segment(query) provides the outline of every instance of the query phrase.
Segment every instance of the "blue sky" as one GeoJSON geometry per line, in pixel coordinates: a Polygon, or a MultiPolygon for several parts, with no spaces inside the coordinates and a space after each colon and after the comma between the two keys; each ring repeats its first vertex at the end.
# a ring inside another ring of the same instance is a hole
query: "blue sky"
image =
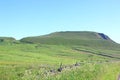
{"type": "Polygon", "coordinates": [[[120,43],[120,36],[119,38],[120,30],[120,0],[1,0],[0,3],[0,36],[9,36],[17,38],[15,39],[20,39],[27,36],[35,36],[47,34],[52,32],[61,31],[92,31],[104,33],[106,34],[114,40],[120,43]]]}

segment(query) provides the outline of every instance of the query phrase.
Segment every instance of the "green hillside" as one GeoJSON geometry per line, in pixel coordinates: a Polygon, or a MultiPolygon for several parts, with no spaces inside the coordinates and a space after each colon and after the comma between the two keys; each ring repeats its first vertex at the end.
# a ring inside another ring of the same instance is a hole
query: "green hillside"
{"type": "MultiPolygon", "coordinates": [[[[67,31],[63,32],[57,32],[46,35],[33,37],[28,37],[28,39],[33,38],[39,39],[42,38],[59,38],[68,39],[72,39],[85,40],[106,40],[111,41],[111,40],[107,35],[100,33],[95,32],[83,31],[67,31]]],[[[25,39],[26,39],[26,38],[25,37],[25,39]]],[[[33,39],[33,41],[34,41],[34,40],[33,39]]]]}
{"type": "Polygon", "coordinates": [[[11,41],[15,41],[15,38],[9,37],[0,37],[0,42],[4,42],[11,41]]]}
{"type": "Polygon", "coordinates": [[[41,36],[31,37],[24,38],[20,40],[21,42],[32,43],[38,43],[45,44],[60,45],[78,45],[85,46],[98,47],[115,48],[119,47],[119,45],[113,41],[106,35],[102,33],[93,32],[83,31],[67,31],[65,32],[57,32],[46,35],[41,36]]]}
{"type": "Polygon", "coordinates": [[[19,41],[15,40],[14,38],[2,37],[0,39],[0,80],[117,80],[118,77],[120,72],[120,67],[119,69],[120,63],[120,44],[118,44],[113,41],[106,35],[102,33],[92,32],[82,31],[84,32],[74,31],[68,31],[66,32],[57,32],[46,35],[41,36],[31,37],[24,38],[19,41]]]}
{"type": "Polygon", "coordinates": [[[0,37],[0,45],[10,44],[13,43],[18,42],[15,38],[11,37],[0,37]]]}

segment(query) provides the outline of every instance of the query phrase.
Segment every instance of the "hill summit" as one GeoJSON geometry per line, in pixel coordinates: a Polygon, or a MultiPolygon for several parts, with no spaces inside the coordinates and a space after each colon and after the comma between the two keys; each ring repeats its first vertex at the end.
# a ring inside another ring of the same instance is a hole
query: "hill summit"
{"type": "Polygon", "coordinates": [[[21,42],[30,43],[39,43],[44,44],[59,45],[75,45],[90,46],[107,46],[111,47],[110,46],[112,47],[118,45],[117,43],[116,43],[106,35],[102,33],[93,32],[87,31],[62,31],[60,32],[56,32],[46,35],[41,36],[29,37],[24,38],[20,40],[21,42]]]}
{"type": "Polygon", "coordinates": [[[44,35],[47,37],[57,37],[67,39],[84,39],[85,40],[86,39],[91,40],[100,39],[107,40],[111,40],[108,36],[102,33],[93,32],[85,31],[66,31],[64,32],[58,32],[52,33],[48,35],[44,35]]]}

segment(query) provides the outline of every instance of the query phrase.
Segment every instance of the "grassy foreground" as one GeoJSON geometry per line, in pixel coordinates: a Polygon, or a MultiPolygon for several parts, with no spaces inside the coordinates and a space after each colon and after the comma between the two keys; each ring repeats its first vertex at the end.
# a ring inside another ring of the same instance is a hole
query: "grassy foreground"
{"type": "Polygon", "coordinates": [[[18,43],[4,43],[0,44],[0,80],[117,80],[117,78],[120,72],[120,67],[119,69],[120,64],[119,59],[119,53],[120,51],[100,48],[94,48],[83,46],[72,46],[54,45],[40,44],[36,44],[18,43]],[[62,72],[58,72],[57,70],[60,66],[60,64],[62,61],[62,68],[63,68],[62,72]],[[77,61],[80,65],[79,66],[75,66],[75,64],[77,61]],[[103,54],[104,52],[104,56],[103,54]]]}
{"type": "Polygon", "coordinates": [[[119,65],[120,67],[120,63],[118,62],[114,62],[116,63],[105,63],[99,64],[93,63],[95,64],[87,63],[78,67],[73,68],[69,69],[65,69],[64,71],[55,73],[49,72],[51,67],[51,70],[53,67],[54,69],[56,68],[52,66],[52,67],[48,66],[48,65],[45,66],[41,65],[34,65],[36,64],[31,65],[27,66],[29,65],[7,65],[3,67],[0,67],[0,75],[1,73],[0,78],[2,80],[117,80],[120,70],[119,65]]]}

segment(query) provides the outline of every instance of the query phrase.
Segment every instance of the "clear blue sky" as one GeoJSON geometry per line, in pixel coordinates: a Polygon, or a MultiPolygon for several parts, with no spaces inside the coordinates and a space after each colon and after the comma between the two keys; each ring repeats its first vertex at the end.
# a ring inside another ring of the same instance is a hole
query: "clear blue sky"
{"type": "Polygon", "coordinates": [[[61,31],[92,31],[104,33],[111,37],[115,41],[120,43],[120,0],[0,0],[0,36],[9,36],[14,37],[17,39],[19,39],[28,36],[35,36],[47,34],[52,32],[61,31]]]}

